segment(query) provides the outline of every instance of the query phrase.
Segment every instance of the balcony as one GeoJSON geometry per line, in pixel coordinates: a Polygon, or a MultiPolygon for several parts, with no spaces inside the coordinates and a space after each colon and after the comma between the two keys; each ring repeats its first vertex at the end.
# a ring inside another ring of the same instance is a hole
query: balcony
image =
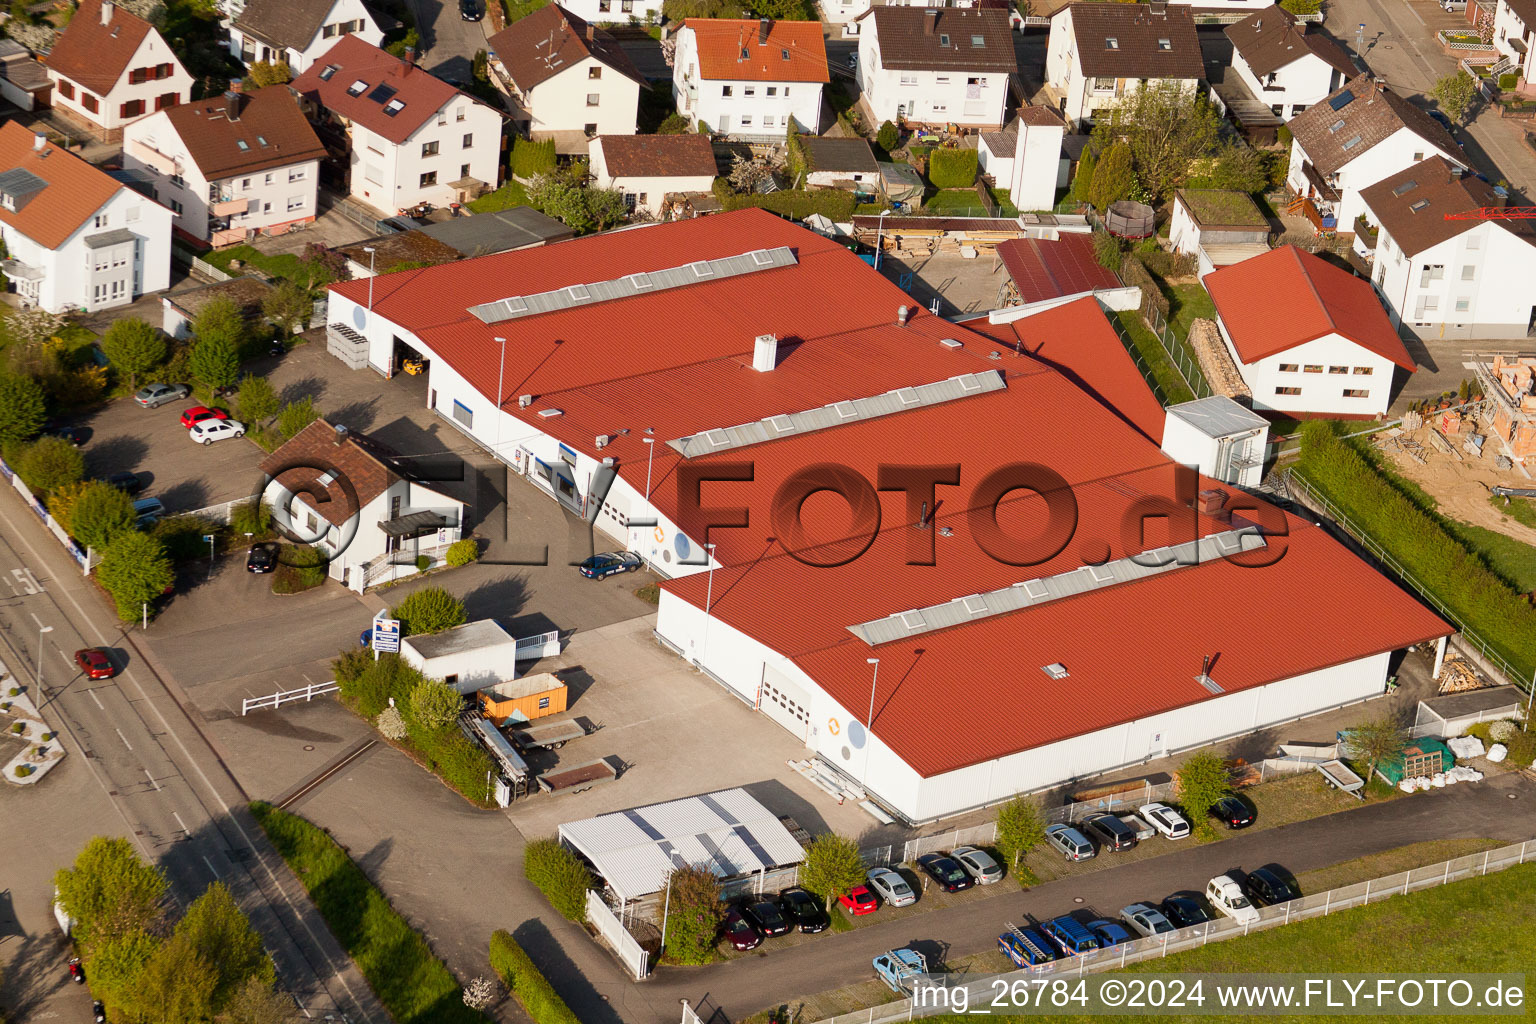
{"type": "Polygon", "coordinates": [[[249,200],[243,197],[236,197],[232,198],[220,198],[210,202],[210,215],[214,217],[228,217],[246,212],[249,206],[249,200]]]}
{"type": "Polygon", "coordinates": [[[126,150],[127,154],[132,156],[161,174],[174,176],[179,173],[178,160],[137,139],[132,139],[127,141],[126,150]]]}
{"type": "Polygon", "coordinates": [[[246,230],[242,227],[227,227],[210,229],[210,242],[215,248],[242,243],[246,240],[246,230]]]}
{"type": "Polygon", "coordinates": [[[1376,248],[1378,239],[1378,229],[1367,222],[1363,215],[1358,215],[1354,223],[1354,231],[1356,241],[1363,251],[1372,251],[1376,248]]]}

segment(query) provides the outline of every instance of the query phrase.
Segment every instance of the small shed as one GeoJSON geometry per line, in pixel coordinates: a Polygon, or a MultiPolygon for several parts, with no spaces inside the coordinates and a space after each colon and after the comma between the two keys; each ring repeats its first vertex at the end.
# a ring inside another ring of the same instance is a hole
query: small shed
{"type": "Polygon", "coordinates": [[[1268,420],[1220,394],[1167,407],[1161,449],[1178,464],[1197,467],[1200,473],[1225,483],[1246,487],[1258,487],[1261,478],[1268,436],[1268,420]]]}
{"type": "Polygon", "coordinates": [[[881,187],[890,201],[900,203],[921,201],[925,186],[921,174],[908,163],[878,162],[881,187]]]}
{"type": "Polygon", "coordinates": [[[1412,731],[1414,737],[1450,738],[1462,735],[1472,725],[1483,722],[1520,718],[1525,698],[1521,690],[1511,684],[1440,696],[1421,701],[1418,706],[1412,731]]]}
{"type": "Polygon", "coordinates": [[[257,324],[263,317],[263,302],[275,289],[262,278],[246,275],[168,295],[162,297],[162,330],[171,337],[179,340],[191,337],[191,324],[209,304],[216,300],[226,299],[234,303],[248,324],[257,324]]]}
{"type": "Polygon", "coordinates": [[[401,642],[401,658],[430,678],[440,679],[466,695],[516,676],[516,639],[495,621],[486,618],[434,634],[405,637],[401,642]]]}
{"type": "Polygon", "coordinates": [[[806,186],[813,188],[845,188],[850,190],[874,193],[880,190],[881,172],[870,143],[862,138],[825,138],[812,135],[802,135],[799,140],[806,157],[806,186]]]}
{"type": "Polygon", "coordinates": [[[537,673],[516,679],[500,682],[480,689],[477,696],[481,715],[499,728],[510,722],[518,723],[564,712],[567,708],[567,684],[551,673],[537,673]]]}

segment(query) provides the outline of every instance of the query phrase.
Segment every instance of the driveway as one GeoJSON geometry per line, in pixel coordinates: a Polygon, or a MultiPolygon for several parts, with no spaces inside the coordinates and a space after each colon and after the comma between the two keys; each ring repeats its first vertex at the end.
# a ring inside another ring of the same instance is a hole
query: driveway
{"type": "Polygon", "coordinates": [[[419,65],[440,78],[468,82],[472,79],[472,63],[475,52],[487,48],[487,36],[491,23],[488,17],[480,22],[468,22],[461,19],[456,0],[409,0],[416,22],[422,48],[417,60],[419,65]]]}

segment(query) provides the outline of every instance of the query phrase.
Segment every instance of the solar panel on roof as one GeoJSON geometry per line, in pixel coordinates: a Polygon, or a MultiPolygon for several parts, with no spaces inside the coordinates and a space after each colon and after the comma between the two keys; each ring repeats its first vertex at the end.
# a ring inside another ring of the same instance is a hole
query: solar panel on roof
{"type": "Polygon", "coordinates": [[[397,90],[391,86],[382,83],[377,86],[368,94],[367,98],[371,101],[383,104],[395,96],[397,90]]]}
{"type": "Polygon", "coordinates": [[[1351,89],[1345,89],[1337,95],[1333,97],[1328,101],[1331,108],[1335,111],[1341,110],[1356,99],[1351,89]]]}
{"type": "Polygon", "coordinates": [[[1344,142],[1341,148],[1346,151],[1350,150],[1362,142],[1362,136],[1357,134],[1344,142]]]}

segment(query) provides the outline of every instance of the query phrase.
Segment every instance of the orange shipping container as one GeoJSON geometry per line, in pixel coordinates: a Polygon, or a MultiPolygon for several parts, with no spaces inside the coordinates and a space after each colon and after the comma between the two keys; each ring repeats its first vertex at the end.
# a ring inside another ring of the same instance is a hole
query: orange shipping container
{"type": "Polygon", "coordinates": [[[504,682],[478,690],[478,701],[482,716],[490,720],[499,728],[510,719],[516,721],[531,720],[564,712],[567,708],[567,685],[556,676],[548,673],[540,673],[504,682]]]}

